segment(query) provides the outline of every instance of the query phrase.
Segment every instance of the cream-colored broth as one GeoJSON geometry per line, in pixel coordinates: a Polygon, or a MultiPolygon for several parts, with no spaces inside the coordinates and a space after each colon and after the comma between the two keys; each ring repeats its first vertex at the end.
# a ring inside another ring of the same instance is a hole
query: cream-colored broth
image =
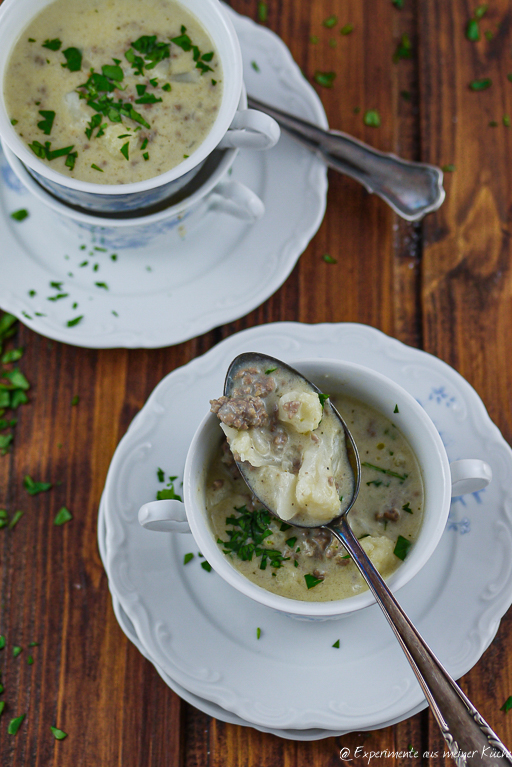
{"type": "MultiPolygon", "coordinates": [[[[272,534],[264,539],[259,547],[279,552],[285,559],[278,568],[270,566],[272,555],[267,555],[266,569],[261,569],[262,557],[254,554],[251,560],[243,561],[238,554],[230,552],[224,544],[231,541],[229,533],[240,529],[225,521],[230,518],[247,522],[254,510],[262,521],[261,505],[256,502],[236,469],[229,451],[219,445],[219,451],[208,470],[206,493],[206,505],[213,534],[232,565],[253,582],[268,590],[286,597],[306,601],[330,601],[349,597],[366,590],[365,583],[344,549],[325,531],[311,530],[285,525],[268,515],[266,526],[272,534]],[[315,587],[307,589],[305,574],[321,580],[315,587]]],[[[345,419],[359,449],[362,463],[361,488],[358,498],[348,517],[350,524],[369,556],[383,577],[388,577],[403,562],[394,552],[399,536],[411,544],[417,539],[422,521],[424,497],[420,467],[408,443],[391,420],[367,405],[351,398],[332,396],[333,402],[345,419]],[[391,474],[363,465],[370,464],[391,474]]]]}
{"type": "Polygon", "coordinates": [[[199,20],[174,0],[145,0],[142,9],[140,0],[57,0],[42,11],[23,32],[13,50],[4,79],[4,96],[9,116],[18,134],[27,144],[51,142],[50,151],[70,146],[77,155],[72,170],[66,163],[67,155],[53,159],[40,158],[56,171],[80,180],[103,184],[124,184],[152,178],[175,167],[195,151],[209,133],[217,116],[222,94],[222,73],[219,57],[199,20]],[[79,98],[80,86],[89,80],[91,67],[100,75],[104,65],[115,66],[114,58],[118,60],[123,72],[123,80],[109,80],[123,88],[102,95],[131,104],[150,128],[124,114],[121,122],[112,122],[105,114],[89,139],[85,133],[97,111],[79,98]],[[164,58],[153,68],[148,68],[149,60],[145,60],[143,75],[137,74],[124,54],[131,48],[134,55],[145,58],[143,53],[130,46],[142,36],[157,36],[158,43],[181,37],[183,25],[192,43],[206,59],[203,63],[213,70],[203,72],[196,66],[193,50],[186,51],[176,43],[170,43],[170,58],[164,58]],[[81,71],[72,71],[61,65],[67,62],[62,51],[76,47],[82,54],[81,71]],[[45,119],[39,111],[55,112],[51,133],[47,136],[37,124],[45,119]],[[48,40],[61,40],[61,49],[54,51],[42,46],[48,40]],[[136,100],[149,96],[163,101],[137,105],[136,100]],[[139,94],[137,87],[146,86],[146,92],[139,94]]]}

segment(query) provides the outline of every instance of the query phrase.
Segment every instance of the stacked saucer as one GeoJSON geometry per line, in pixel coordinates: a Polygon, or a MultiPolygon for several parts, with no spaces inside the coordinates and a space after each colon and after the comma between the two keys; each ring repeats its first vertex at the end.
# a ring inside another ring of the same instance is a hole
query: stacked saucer
{"type": "Polygon", "coordinates": [[[447,527],[432,558],[414,579],[399,591],[399,600],[450,673],[457,679],[473,667],[495,635],[501,617],[510,605],[512,580],[510,518],[512,452],[488,417],[478,395],[453,369],[426,353],[405,346],[374,329],[358,325],[306,325],[283,323],[252,328],[227,339],[206,354],[170,374],[159,384],[121,442],[113,458],[102,499],[99,522],[100,547],[120,625],[172,688],[200,709],[223,720],[251,726],[288,738],[315,739],[351,731],[380,728],[410,716],[427,705],[410,668],[377,605],[335,621],[312,623],[294,620],[252,602],[228,586],[219,576],[200,567],[202,560],[191,535],[157,535],[141,528],[136,518],[139,506],[154,498],[160,486],[156,468],[181,478],[187,447],[210,398],[221,390],[224,370],[237,354],[252,348],[293,362],[313,356],[333,357],[365,365],[401,383],[424,407],[440,432],[451,461],[468,455],[485,458],[492,467],[493,481],[485,491],[453,500],[447,527]],[[183,419],[182,396],[197,404],[197,418],[183,419]],[[184,554],[195,554],[185,566],[184,554]]]}

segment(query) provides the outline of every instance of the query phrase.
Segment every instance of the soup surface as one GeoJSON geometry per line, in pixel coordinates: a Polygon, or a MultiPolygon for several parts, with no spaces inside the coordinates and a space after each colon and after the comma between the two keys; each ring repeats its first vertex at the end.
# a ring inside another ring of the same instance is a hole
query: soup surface
{"type": "MultiPolygon", "coordinates": [[[[234,567],[259,586],[286,597],[306,601],[330,601],[349,597],[366,590],[366,585],[345,549],[325,530],[294,527],[292,519],[285,523],[273,517],[251,493],[238,470],[226,440],[222,440],[207,473],[206,506],[212,531],[221,549],[234,567]]],[[[401,564],[418,535],[422,520],[424,497],[420,468],[408,443],[392,420],[366,404],[352,398],[332,396],[332,401],[345,420],[359,449],[362,466],[361,485],[358,498],[348,517],[351,526],[366,552],[383,577],[388,577],[401,564]]]]}
{"type": "Polygon", "coordinates": [[[8,114],[18,134],[39,158],[60,172],[83,181],[105,184],[123,184],[149,179],[175,167],[194,152],[210,132],[218,113],[222,95],[222,72],[219,58],[208,35],[196,17],[174,0],[102,0],[56,0],[42,11],[23,32],[13,49],[4,78],[4,96],[8,114]]]}

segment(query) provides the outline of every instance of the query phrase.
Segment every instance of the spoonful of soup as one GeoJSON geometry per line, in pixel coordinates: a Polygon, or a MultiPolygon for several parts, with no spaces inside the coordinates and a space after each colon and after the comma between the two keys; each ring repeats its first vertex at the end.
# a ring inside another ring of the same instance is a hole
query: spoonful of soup
{"type": "Polygon", "coordinates": [[[437,659],[391,593],[351,528],[348,517],[359,493],[361,468],[357,446],[345,422],[324,393],[297,371],[278,359],[259,353],[244,353],[235,358],[227,371],[223,396],[211,402],[211,409],[218,417],[238,469],[255,498],[276,517],[297,527],[316,528],[327,531],[342,545],[370,588],[402,647],[437,721],[450,752],[458,765],[512,765],[512,756],[437,659]]]}

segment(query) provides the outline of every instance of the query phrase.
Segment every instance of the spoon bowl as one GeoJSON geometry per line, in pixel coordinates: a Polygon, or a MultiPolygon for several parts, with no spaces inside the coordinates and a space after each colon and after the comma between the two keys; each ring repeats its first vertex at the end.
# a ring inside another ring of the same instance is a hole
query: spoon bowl
{"type": "MultiPolygon", "coordinates": [[[[339,423],[340,439],[344,440],[347,454],[353,478],[353,494],[341,501],[339,511],[330,522],[319,525],[313,520],[306,520],[300,517],[294,518],[293,522],[294,526],[307,528],[326,527],[330,524],[338,523],[352,509],[359,493],[361,474],[361,467],[359,453],[353,437],[345,421],[338,411],[330,401],[326,401],[323,407],[327,406],[339,423]]],[[[282,368],[290,377],[295,377],[308,387],[317,395],[324,396],[320,388],[310,381],[306,377],[286,363],[271,356],[262,354],[258,352],[247,352],[239,355],[232,361],[227,372],[224,385],[224,396],[230,399],[234,396],[240,383],[238,376],[246,367],[258,365],[265,369],[271,369],[282,368]]],[[[247,462],[234,459],[240,473],[255,497],[274,516],[281,519],[275,509],[271,507],[252,485],[251,471],[247,462]]]]}

